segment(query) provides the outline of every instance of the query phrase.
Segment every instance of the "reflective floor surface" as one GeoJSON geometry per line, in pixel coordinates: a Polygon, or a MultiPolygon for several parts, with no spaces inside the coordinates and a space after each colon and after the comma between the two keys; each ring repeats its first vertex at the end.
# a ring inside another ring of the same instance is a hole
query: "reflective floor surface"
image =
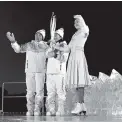
{"type": "Polygon", "coordinates": [[[102,122],[100,121],[109,122],[122,122],[122,116],[114,117],[116,116],[109,116],[99,115],[95,115],[79,116],[34,116],[36,117],[32,116],[29,117],[25,116],[17,116],[13,115],[9,116],[4,115],[6,116],[1,115],[0,118],[0,122],[42,122],[42,121],[46,122],[44,121],[49,122],[56,122],[54,121],[61,122],[65,122],[63,121],[70,122],[83,122],[81,121],[88,122],[102,122]]]}

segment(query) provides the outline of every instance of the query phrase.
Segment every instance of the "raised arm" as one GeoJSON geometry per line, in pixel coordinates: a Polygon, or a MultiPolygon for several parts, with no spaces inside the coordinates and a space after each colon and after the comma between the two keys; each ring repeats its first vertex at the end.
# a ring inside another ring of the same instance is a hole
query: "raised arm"
{"type": "Polygon", "coordinates": [[[11,44],[12,47],[16,53],[20,53],[21,47],[20,49],[20,45],[16,42],[12,43],[11,44]]]}
{"type": "Polygon", "coordinates": [[[15,39],[14,34],[9,32],[8,31],[6,35],[7,37],[11,43],[12,48],[13,48],[16,53],[23,53],[27,51],[28,43],[20,45],[19,45],[15,39]]]}
{"type": "Polygon", "coordinates": [[[85,38],[87,38],[89,35],[89,28],[86,24],[84,27],[85,38]]]}
{"type": "Polygon", "coordinates": [[[86,39],[87,38],[89,34],[89,28],[88,25],[86,25],[85,21],[81,15],[74,15],[74,18],[77,19],[75,20],[75,23],[78,23],[80,26],[79,27],[81,26],[83,34],[84,33],[86,39]],[[77,20],[77,21],[76,21],[77,20]],[[81,25],[82,25],[82,26],[81,25]]]}

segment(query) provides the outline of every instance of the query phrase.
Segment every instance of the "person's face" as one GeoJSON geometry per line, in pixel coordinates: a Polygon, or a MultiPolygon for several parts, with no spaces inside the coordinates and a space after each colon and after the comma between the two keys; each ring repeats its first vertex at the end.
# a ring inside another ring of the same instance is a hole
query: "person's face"
{"type": "Polygon", "coordinates": [[[61,38],[61,36],[59,34],[55,33],[54,35],[54,39],[57,43],[61,38]]]}
{"type": "Polygon", "coordinates": [[[35,35],[35,40],[39,42],[43,40],[43,38],[42,34],[41,34],[37,32],[35,35]]]}
{"type": "Polygon", "coordinates": [[[79,19],[75,19],[74,24],[75,28],[78,29],[82,29],[83,28],[83,24],[79,19]]]}

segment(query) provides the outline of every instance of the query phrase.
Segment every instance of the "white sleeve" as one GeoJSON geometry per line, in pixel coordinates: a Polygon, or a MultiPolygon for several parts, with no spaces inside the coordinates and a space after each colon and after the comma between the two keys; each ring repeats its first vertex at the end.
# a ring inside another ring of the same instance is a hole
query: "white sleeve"
{"type": "Polygon", "coordinates": [[[43,41],[40,42],[41,45],[40,45],[42,49],[47,49],[48,47],[47,43],[43,41]]]}
{"type": "Polygon", "coordinates": [[[70,53],[64,53],[64,58],[65,62],[67,62],[69,54],[70,53]]]}
{"type": "Polygon", "coordinates": [[[64,53],[60,58],[60,60],[62,63],[67,62],[67,61],[69,54],[70,53],[64,53]]]}
{"type": "Polygon", "coordinates": [[[85,38],[86,37],[88,37],[89,33],[89,28],[86,24],[84,27],[85,38]]]}
{"type": "Polygon", "coordinates": [[[15,43],[11,43],[12,48],[13,48],[16,53],[20,53],[21,47],[20,49],[20,45],[16,42],[15,43]]]}

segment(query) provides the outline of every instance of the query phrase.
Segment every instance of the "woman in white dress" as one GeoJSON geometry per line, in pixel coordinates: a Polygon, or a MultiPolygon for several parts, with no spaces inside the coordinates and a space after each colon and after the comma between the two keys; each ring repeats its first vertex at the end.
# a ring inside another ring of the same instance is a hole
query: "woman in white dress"
{"type": "Polygon", "coordinates": [[[55,49],[66,52],[70,52],[68,63],[66,78],[66,88],[69,89],[76,88],[76,92],[78,100],[74,109],[74,110],[71,111],[72,114],[79,114],[83,113],[85,116],[86,112],[86,108],[84,102],[84,87],[89,85],[90,83],[90,77],[89,75],[87,63],[84,52],[84,46],[86,41],[89,34],[89,29],[81,15],[76,15],[74,16],[75,20],[74,25],[77,30],[77,31],[73,36],[68,46],[63,47],[55,46],[54,47],[55,49]]]}

